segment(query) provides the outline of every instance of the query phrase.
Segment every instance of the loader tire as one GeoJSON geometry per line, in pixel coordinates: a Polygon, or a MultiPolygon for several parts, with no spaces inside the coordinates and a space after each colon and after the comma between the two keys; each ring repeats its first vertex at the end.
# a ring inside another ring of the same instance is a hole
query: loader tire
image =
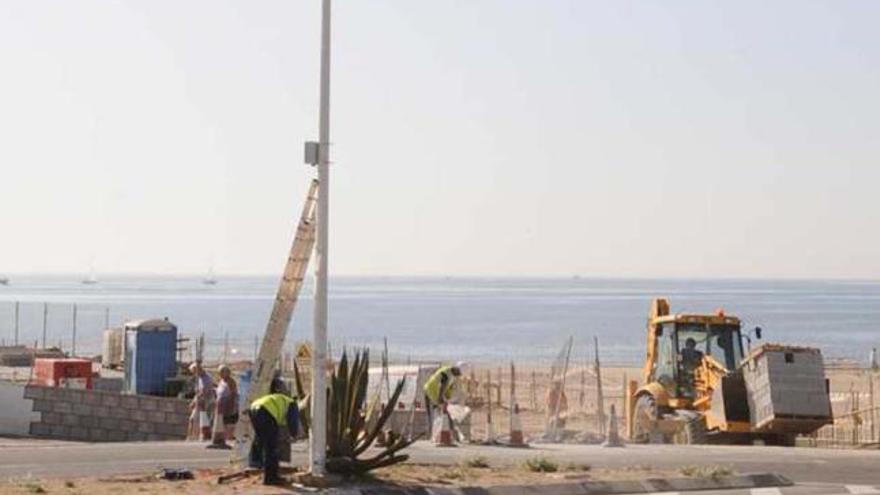
{"type": "Polygon", "coordinates": [[[651,422],[658,420],[659,409],[653,396],[646,394],[638,397],[635,404],[633,414],[633,432],[632,441],[636,443],[667,443],[666,439],[656,432],[651,427],[651,422]]]}
{"type": "Polygon", "coordinates": [[[692,419],[685,424],[683,435],[685,443],[689,445],[699,445],[706,444],[708,439],[708,434],[705,422],[701,416],[696,418],[692,419]]]}

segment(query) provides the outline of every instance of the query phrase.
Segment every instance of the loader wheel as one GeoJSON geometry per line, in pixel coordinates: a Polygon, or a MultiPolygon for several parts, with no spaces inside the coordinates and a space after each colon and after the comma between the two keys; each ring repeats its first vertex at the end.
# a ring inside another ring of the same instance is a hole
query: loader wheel
{"type": "Polygon", "coordinates": [[[686,444],[691,445],[699,445],[707,443],[707,430],[706,425],[702,417],[697,417],[687,422],[683,430],[683,438],[686,444]]]}
{"type": "Polygon", "coordinates": [[[661,434],[653,430],[654,423],[658,418],[659,411],[653,396],[647,394],[638,397],[633,412],[633,436],[632,440],[636,443],[667,443],[665,437],[661,434]]]}

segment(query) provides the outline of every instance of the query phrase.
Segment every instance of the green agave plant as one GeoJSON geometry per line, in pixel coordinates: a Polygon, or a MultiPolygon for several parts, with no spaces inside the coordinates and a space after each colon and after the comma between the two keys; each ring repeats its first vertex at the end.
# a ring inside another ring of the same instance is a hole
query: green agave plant
{"type": "MultiPolygon", "coordinates": [[[[398,381],[387,403],[381,409],[374,403],[367,408],[369,354],[367,350],[356,352],[354,361],[350,363],[348,353],[344,351],[337,367],[333,370],[328,391],[327,461],[326,466],[328,471],[341,474],[361,474],[374,469],[406,461],[410,456],[399,453],[414,442],[418,437],[408,439],[399,434],[388,433],[384,447],[370,452],[371,456],[364,456],[383,430],[396,405],[404,387],[404,380],[398,381]]],[[[306,397],[299,371],[295,366],[296,385],[299,397],[306,397]]],[[[303,424],[307,431],[310,425],[310,411],[302,410],[303,424]]]]}

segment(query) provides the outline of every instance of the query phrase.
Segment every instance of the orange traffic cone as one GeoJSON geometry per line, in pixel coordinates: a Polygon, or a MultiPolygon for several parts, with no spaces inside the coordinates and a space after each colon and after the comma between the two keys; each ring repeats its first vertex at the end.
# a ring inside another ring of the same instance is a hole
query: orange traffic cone
{"type": "Polygon", "coordinates": [[[450,418],[446,408],[445,403],[441,409],[440,413],[442,416],[442,428],[437,437],[435,445],[438,446],[447,447],[454,446],[453,439],[452,427],[450,418]]]}
{"type": "Polygon", "coordinates": [[[509,446],[520,447],[524,447],[528,445],[525,443],[522,425],[519,415],[519,411],[518,404],[515,404],[510,417],[510,427],[509,446]]]}
{"type": "Polygon", "coordinates": [[[606,440],[600,445],[603,447],[623,447],[625,446],[619,435],[618,427],[618,423],[616,415],[615,407],[612,403],[610,410],[610,416],[608,422],[606,440]]]}

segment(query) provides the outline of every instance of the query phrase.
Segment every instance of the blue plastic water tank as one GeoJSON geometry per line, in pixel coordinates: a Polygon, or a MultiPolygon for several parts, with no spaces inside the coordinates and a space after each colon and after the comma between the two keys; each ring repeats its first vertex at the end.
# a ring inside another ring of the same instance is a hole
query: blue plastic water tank
{"type": "Polygon", "coordinates": [[[157,395],[166,395],[166,380],[177,374],[177,327],[165,319],[155,319],[125,323],[125,373],[124,392],[132,394],[157,395]]]}

